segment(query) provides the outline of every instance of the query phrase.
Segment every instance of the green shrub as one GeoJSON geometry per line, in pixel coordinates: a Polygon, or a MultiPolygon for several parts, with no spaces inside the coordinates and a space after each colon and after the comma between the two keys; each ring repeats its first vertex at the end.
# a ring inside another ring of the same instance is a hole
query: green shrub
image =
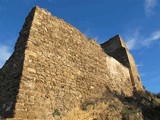
{"type": "Polygon", "coordinates": [[[52,115],[54,116],[52,117],[58,116],[62,115],[61,114],[59,110],[57,109],[55,109],[52,115]]]}
{"type": "Polygon", "coordinates": [[[88,101],[84,102],[81,106],[82,110],[85,110],[86,111],[88,106],[93,106],[91,105],[97,104],[93,101],[88,101]]]}
{"type": "Polygon", "coordinates": [[[128,120],[130,116],[134,117],[134,120],[138,120],[137,116],[136,116],[139,111],[138,109],[127,106],[124,106],[122,110],[123,119],[122,117],[123,120],[128,120]]]}

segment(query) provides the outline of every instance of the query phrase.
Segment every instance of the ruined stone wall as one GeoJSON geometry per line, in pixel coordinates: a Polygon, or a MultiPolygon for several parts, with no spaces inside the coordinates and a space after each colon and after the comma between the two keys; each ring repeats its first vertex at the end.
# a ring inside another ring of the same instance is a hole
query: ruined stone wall
{"type": "Polygon", "coordinates": [[[122,64],[120,63],[112,57],[107,56],[106,59],[107,72],[105,73],[107,73],[107,77],[109,77],[105,80],[107,80],[107,83],[110,87],[109,88],[113,89],[111,90],[118,94],[123,95],[132,95],[133,90],[132,81],[131,83],[130,73],[127,67],[122,66],[122,64]]]}
{"type": "Polygon", "coordinates": [[[73,109],[78,106],[79,108],[84,100],[103,96],[108,91],[117,93],[118,94],[124,94],[130,96],[133,94],[133,89],[131,81],[129,69],[123,65],[113,58],[104,53],[101,46],[97,44],[94,40],[89,40],[78,30],[69,24],[60,19],[53,17],[50,13],[45,10],[38,7],[35,7],[31,12],[27,18],[24,27],[21,32],[15,48],[15,51],[2,69],[3,76],[0,76],[0,87],[1,97],[0,95],[1,106],[7,105],[5,104],[4,99],[11,95],[14,97],[14,101],[10,100],[9,102],[13,102],[14,108],[7,112],[7,108],[5,106],[1,111],[1,115],[6,118],[12,117],[16,118],[21,119],[53,119],[53,113],[58,110],[60,114],[60,119],[69,111],[73,109]],[[18,93],[14,94],[10,91],[8,91],[8,87],[14,87],[13,82],[15,82],[17,87],[16,88],[17,92],[18,93]],[[20,76],[14,78],[13,73],[20,76]],[[7,115],[12,111],[12,116],[7,115]],[[16,72],[17,69],[20,72],[16,72]]]}
{"type": "MultiPolygon", "coordinates": [[[[28,39],[31,22],[33,18],[33,12],[31,12],[27,18],[25,24],[24,24],[22,29],[19,34],[19,37],[15,46],[15,49],[9,60],[7,60],[5,64],[0,71],[0,116],[4,117],[5,118],[10,118],[14,116],[14,112],[16,101],[17,103],[17,99],[20,95],[19,94],[19,89],[20,80],[22,80],[22,76],[24,57],[25,57],[24,52],[26,48],[26,43],[28,39]]],[[[17,113],[20,108],[16,109],[17,113]]],[[[22,89],[25,90],[25,88],[22,89]]]]}
{"type": "Polygon", "coordinates": [[[130,69],[129,67],[131,79],[133,80],[133,84],[135,91],[139,91],[144,92],[144,88],[143,88],[141,80],[139,75],[135,61],[131,54],[127,51],[128,59],[129,59],[130,69]]]}
{"type": "Polygon", "coordinates": [[[119,35],[116,35],[116,36],[112,38],[108,41],[104,42],[101,46],[105,52],[107,54],[113,57],[129,69],[130,76],[131,82],[132,80],[132,85],[135,92],[138,91],[144,91],[144,89],[143,89],[139,74],[134,59],[128,50],[128,49],[126,45],[122,39],[119,35]]]}
{"type": "Polygon", "coordinates": [[[101,45],[101,46],[105,52],[107,54],[113,57],[120,62],[120,63],[129,68],[130,67],[129,62],[126,51],[126,46],[124,42],[122,40],[119,35],[117,35],[115,36],[102,44],[101,45]]]}

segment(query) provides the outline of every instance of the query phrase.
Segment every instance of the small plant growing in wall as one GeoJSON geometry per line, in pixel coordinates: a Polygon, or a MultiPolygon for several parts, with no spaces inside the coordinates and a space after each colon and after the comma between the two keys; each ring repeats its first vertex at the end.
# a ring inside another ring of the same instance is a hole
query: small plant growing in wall
{"type": "Polygon", "coordinates": [[[57,109],[55,109],[53,113],[52,112],[53,117],[58,116],[62,115],[61,114],[59,110],[57,109]]]}

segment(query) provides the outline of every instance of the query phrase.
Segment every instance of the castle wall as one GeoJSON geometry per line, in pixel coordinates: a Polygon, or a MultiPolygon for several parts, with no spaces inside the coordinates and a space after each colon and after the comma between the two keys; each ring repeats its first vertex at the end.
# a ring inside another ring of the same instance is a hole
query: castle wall
{"type": "MultiPolygon", "coordinates": [[[[124,94],[128,96],[132,96],[133,90],[129,69],[113,58],[104,53],[101,46],[97,44],[94,40],[89,40],[78,30],[62,20],[52,16],[50,13],[45,10],[38,7],[35,7],[27,18],[24,26],[25,26],[22,30],[19,38],[16,45],[14,54],[10,58],[2,69],[3,73],[3,76],[0,76],[0,92],[4,94],[0,96],[1,106],[4,106],[4,99],[2,98],[7,98],[11,93],[14,97],[14,107],[15,108],[11,109],[12,115],[15,119],[53,119],[53,114],[56,110],[60,112],[60,119],[62,119],[61,116],[65,116],[66,113],[71,110],[78,106],[79,108],[84,100],[102,96],[108,92],[114,92],[118,94],[124,94]],[[7,87],[13,87],[13,82],[16,82],[18,87],[16,87],[17,93],[13,95],[11,91],[7,91],[7,87]],[[16,72],[16,70],[20,70],[20,73],[15,74],[21,76],[13,79],[12,73],[16,72]],[[14,64],[17,66],[14,69],[14,64]],[[17,52],[19,49],[21,53],[17,52]],[[4,75],[7,76],[5,79],[4,75]],[[9,83],[8,86],[5,85],[9,83]]],[[[4,112],[2,116],[6,118],[8,113],[4,112]]]]}
{"type": "Polygon", "coordinates": [[[127,51],[128,59],[129,59],[130,69],[129,67],[131,77],[133,82],[134,89],[135,91],[139,91],[144,92],[144,88],[143,88],[141,80],[139,75],[135,61],[131,54],[127,51]]]}
{"type": "Polygon", "coordinates": [[[106,54],[107,54],[111,56],[120,62],[120,63],[129,68],[130,67],[129,62],[126,51],[126,46],[124,42],[122,40],[119,35],[117,35],[115,36],[102,44],[101,45],[101,46],[106,54]]]}
{"type": "MultiPolygon", "coordinates": [[[[23,64],[25,55],[24,54],[26,47],[26,43],[28,39],[30,26],[31,26],[31,22],[33,18],[33,13],[31,13],[30,12],[29,17],[26,18],[26,23],[24,24],[22,29],[19,34],[20,34],[16,44],[15,47],[15,49],[9,60],[7,60],[5,64],[0,71],[0,116],[2,116],[4,118],[10,118],[14,117],[15,111],[14,113],[15,107],[15,105],[19,96],[19,85],[21,84],[20,82],[22,79],[23,64]]],[[[15,110],[18,111],[18,109],[15,110]]],[[[24,87],[23,89],[25,89],[24,87]]]]}
{"type": "Polygon", "coordinates": [[[130,76],[130,72],[128,68],[123,66],[123,65],[113,58],[114,57],[107,56],[106,58],[107,70],[108,79],[107,77],[107,84],[111,87],[108,87],[117,94],[128,95],[130,96],[131,94],[132,96],[133,88],[130,76]]]}
{"type": "Polygon", "coordinates": [[[133,57],[132,56],[129,52],[127,47],[122,39],[119,35],[116,35],[116,36],[112,38],[108,41],[104,42],[106,43],[101,44],[101,46],[105,52],[107,54],[113,57],[129,69],[130,77],[134,91],[134,92],[139,91],[144,91],[144,89],[143,89],[139,74],[137,69],[136,64],[133,57]]]}

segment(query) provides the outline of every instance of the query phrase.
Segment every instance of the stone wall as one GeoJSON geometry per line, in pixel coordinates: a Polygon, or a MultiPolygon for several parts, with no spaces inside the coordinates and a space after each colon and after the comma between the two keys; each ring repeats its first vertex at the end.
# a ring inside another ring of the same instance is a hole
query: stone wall
{"type": "Polygon", "coordinates": [[[129,59],[130,69],[129,67],[130,74],[132,81],[133,86],[135,91],[139,91],[144,92],[144,88],[143,88],[141,80],[138,72],[136,64],[132,55],[127,51],[128,59],[129,59]]]}
{"type": "Polygon", "coordinates": [[[113,57],[129,69],[130,76],[131,82],[132,80],[132,85],[135,92],[138,91],[144,91],[144,89],[143,89],[139,74],[134,59],[128,50],[127,46],[126,45],[122,39],[119,35],[116,35],[116,36],[110,39],[102,44],[101,45],[102,48],[104,49],[105,53],[113,57]]]}
{"type": "Polygon", "coordinates": [[[127,48],[125,44],[119,35],[114,36],[113,38],[111,38],[107,41],[102,44],[101,45],[102,48],[104,49],[105,53],[113,57],[125,66],[129,68],[130,67],[129,62],[129,60],[127,56],[126,49],[127,48]]]}
{"type": "Polygon", "coordinates": [[[129,69],[113,58],[107,55],[103,50],[100,45],[93,40],[89,40],[78,30],[61,19],[54,17],[47,11],[38,7],[34,7],[28,16],[19,37],[13,54],[3,67],[0,73],[0,113],[3,118],[26,119],[61,119],[70,111],[76,107],[80,107],[81,103],[87,99],[103,96],[107,92],[114,92],[118,94],[124,94],[128,96],[133,96],[133,88],[129,69]],[[60,116],[54,116],[53,114],[58,111],[60,116]],[[10,95],[13,95],[13,100],[11,99],[10,95]],[[11,92],[16,90],[16,93],[11,92]]]}
{"type": "MultiPolygon", "coordinates": [[[[0,115],[4,117],[5,118],[9,118],[14,116],[14,111],[16,102],[19,95],[19,85],[22,79],[23,64],[25,55],[24,54],[26,47],[26,43],[28,39],[29,35],[29,32],[31,24],[33,17],[33,12],[31,12],[27,18],[25,24],[24,24],[22,29],[19,34],[19,37],[15,46],[15,49],[9,60],[7,60],[5,64],[0,71],[0,115]]],[[[24,87],[23,89],[25,89],[24,87]]]]}

